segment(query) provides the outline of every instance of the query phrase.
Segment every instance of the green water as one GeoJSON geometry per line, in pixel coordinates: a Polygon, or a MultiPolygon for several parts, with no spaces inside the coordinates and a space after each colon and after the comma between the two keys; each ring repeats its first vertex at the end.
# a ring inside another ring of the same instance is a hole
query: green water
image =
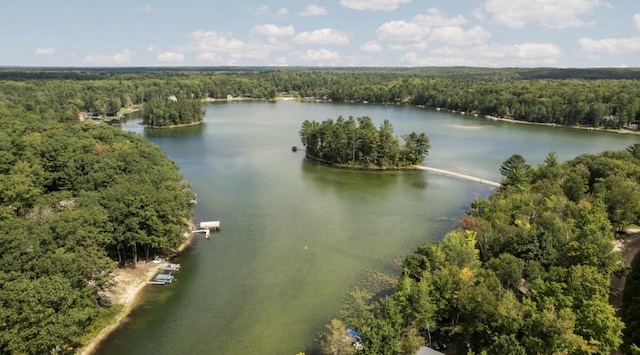
{"type": "Polygon", "coordinates": [[[433,149],[425,162],[431,166],[499,181],[498,167],[512,153],[522,154],[532,166],[539,164],[550,150],[555,150],[562,161],[584,152],[621,149],[640,140],[637,136],[511,124],[413,107],[288,102],[237,102],[206,105],[206,123],[201,126],[164,130],[145,130],[134,121],[122,128],[138,132],[163,148],[177,163],[198,194],[197,220],[221,220],[222,230],[209,240],[200,237],[176,260],[183,265],[175,284],[147,287],[140,303],[123,326],[114,332],[97,350],[98,354],[292,354],[302,351],[312,354],[317,351],[316,336],[336,314],[346,294],[356,286],[368,270],[393,271],[392,262],[408,254],[420,243],[439,239],[454,226],[474,198],[487,196],[493,189],[478,184],[418,171],[396,172],[364,172],[334,169],[305,162],[303,152],[292,153],[291,146],[299,144],[298,131],[303,120],[369,115],[377,124],[386,118],[392,122],[398,135],[412,131],[425,132],[430,136],[433,149]]]}

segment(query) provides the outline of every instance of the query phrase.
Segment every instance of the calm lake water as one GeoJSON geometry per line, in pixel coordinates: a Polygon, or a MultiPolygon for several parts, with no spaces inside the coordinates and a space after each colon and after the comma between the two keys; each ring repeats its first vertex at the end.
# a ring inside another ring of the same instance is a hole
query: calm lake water
{"type": "Polygon", "coordinates": [[[389,118],[398,136],[413,131],[428,133],[433,147],[424,164],[500,182],[499,167],[511,154],[520,153],[533,166],[540,164],[551,149],[564,161],[582,153],[621,149],[640,141],[639,136],[505,123],[440,111],[405,106],[311,103],[281,101],[276,103],[264,102],[237,102],[206,104],[206,123],[200,126],[161,130],[144,129],[134,120],[122,128],[140,133],[163,148],[171,159],[176,161],[198,195],[197,220],[221,220],[222,230],[209,240],[200,237],[176,260],[183,265],[173,285],[148,287],[130,318],[99,347],[97,354],[288,354],[304,351],[311,355],[318,350],[317,335],[337,313],[345,297],[370,270],[394,272],[393,262],[399,260],[424,242],[438,240],[458,222],[474,198],[487,197],[493,190],[483,185],[419,171],[391,172],[365,172],[335,169],[306,162],[303,152],[292,153],[291,146],[300,146],[298,131],[304,119],[321,121],[327,118],[369,116],[378,124],[389,118]]]}

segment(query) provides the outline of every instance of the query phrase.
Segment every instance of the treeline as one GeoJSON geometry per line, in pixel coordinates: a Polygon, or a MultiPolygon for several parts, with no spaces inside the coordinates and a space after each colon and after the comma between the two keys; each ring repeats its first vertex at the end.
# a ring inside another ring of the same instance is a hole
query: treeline
{"type": "MultiPolygon", "coordinates": [[[[458,229],[446,235],[442,241],[421,245],[403,261],[402,269],[391,295],[383,296],[364,290],[353,291],[343,309],[341,319],[332,321],[322,339],[324,353],[353,354],[352,338],[345,336],[347,326],[361,333],[364,354],[413,354],[424,342],[434,347],[445,344],[455,353],[500,354],[527,354],[560,353],[609,354],[622,344],[624,325],[608,301],[611,274],[626,271],[619,254],[613,250],[614,231],[637,221],[640,214],[640,143],[622,151],[583,155],[559,164],[553,151],[539,167],[530,167],[520,155],[513,155],[502,164],[503,188],[488,198],[475,201],[458,229]]],[[[638,326],[626,329],[626,347],[640,343],[638,326]]],[[[637,310],[637,304],[624,304],[637,310]]]]}
{"type": "Polygon", "coordinates": [[[112,272],[115,267],[158,254],[170,253],[182,243],[193,211],[190,202],[193,197],[178,170],[178,166],[167,158],[163,151],[140,136],[107,126],[84,123],[63,123],[43,118],[36,113],[26,112],[13,102],[0,100],[0,354],[17,354],[72,353],[82,344],[84,335],[100,317],[108,312],[109,300],[102,294],[112,286],[112,272]]]}
{"type": "Polygon", "coordinates": [[[131,68],[83,70],[77,68],[66,70],[45,69],[41,70],[0,70],[0,93],[14,102],[15,97],[22,99],[21,106],[30,111],[72,120],[80,111],[112,116],[120,107],[141,104],[155,98],[165,98],[171,95],[196,100],[207,98],[224,99],[229,95],[258,99],[275,99],[279,93],[289,93],[300,97],[321,100],[423,105],[477,114],[511,118],[531,122],[612,128],[631,127],[640,116],[640,75],[637,69],[499,69],[477,68],[344,68],[326,69],[300,68],[282,69],[260,68],[196,68],[135,70],[131,68]]]}
{"type": "Polygon", "coordinates": [[[204,118],[205,111],[202,106],[202,103],[198,100],[179,98],[172,96],[168,98],[158,98],[152,99],[144,103],[143,110],[143,124],[152,127],[162,127],[202,123],[204,118]]]}
{"type": "Polygon", "coordinates": [[[640,354],[640,347],[636,344],[640,344],[640,253],[634,257],[631,263],[631,270],[626,279],[623,299],[622,318],[625,324],[624,334],[625,346],[625,350],[634,355],[640,354]],[[627,349],[630,343],[631,347],[627,349]]]}
{"type": "Polygon", "coordinates": [[[378,130],[370,118],[366,116],[355,118],[351,116],[346,120],[341,116],[335,120],[329,119],[321,122],[305,120],[299,133],[302,142],[306,149],[306,154],[308,158],[327,163],[342,166],[373,168],[400,168],[420,164],[427,155],[430,148],[429,139],[424,132],[419,134],[415,132],[402,136],[404,145],[394,136],[392,123],[385,119],[378,130]]]}

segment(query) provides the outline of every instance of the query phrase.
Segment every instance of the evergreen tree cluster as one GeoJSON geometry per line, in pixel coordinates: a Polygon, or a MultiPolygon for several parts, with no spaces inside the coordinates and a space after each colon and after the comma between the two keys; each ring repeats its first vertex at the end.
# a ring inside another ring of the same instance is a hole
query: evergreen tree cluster
{"type": "Polygon", "coordinates": [[[346,120],[341,116],[335,120],[329,119],[322,122],[304,120],[300,132],[301,140],[306,149],[307,157],[319,161],[340,166],[372,168],[398,168],[407,167],[421,163],[427,155],[430,148],[429,139],[424,132],[419,134],[414,132],[403,136],[404,146],[393,134],[393,125],[385,119],[378,130],[370,118],[366,116],[355,118],[351,116],[346,120]]]}
{"type": "Polygon", "coordinates": [[[146,102],[143,107],[143,123],[150,127],[163,127],[185,125],[199,123],[203,122],[205,111],[200,100],[186,99],[179,99],[174,96],[164,99],[153,99],[146,102]]]}

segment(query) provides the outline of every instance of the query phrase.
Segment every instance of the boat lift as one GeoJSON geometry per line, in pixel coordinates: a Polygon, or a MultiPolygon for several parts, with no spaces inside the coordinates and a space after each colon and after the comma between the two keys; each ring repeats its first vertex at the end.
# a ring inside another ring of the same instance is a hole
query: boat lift
{"type": "Polygon", "coordinates": [[[199,225],[200,229],[192,231],[192,233],[205,233],[205,238],[208,239],[210,238],[210,234],[211,230],[218,231],[220,230],[220,221],[201,221],[199,225]]]}

